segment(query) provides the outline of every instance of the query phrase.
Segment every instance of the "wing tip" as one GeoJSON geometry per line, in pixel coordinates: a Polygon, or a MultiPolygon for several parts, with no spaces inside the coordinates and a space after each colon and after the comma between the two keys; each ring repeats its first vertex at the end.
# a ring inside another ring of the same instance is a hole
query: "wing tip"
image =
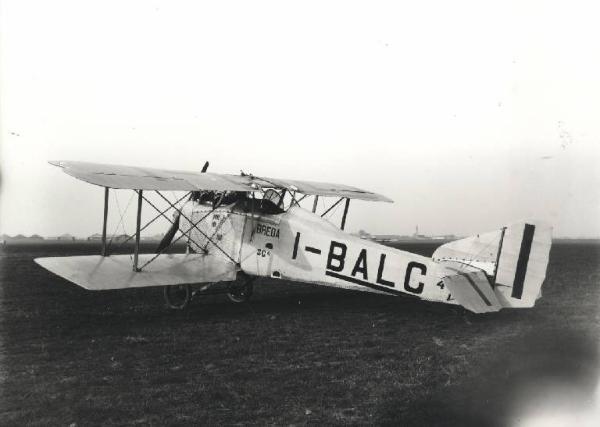
{"type": "Polygon", "coordinates": [[[388,197],[381,194],[375,193],[371,193],[377,198],[372,199],[372,201],[390,203],[394,203],[394,200],[388,197]]]}

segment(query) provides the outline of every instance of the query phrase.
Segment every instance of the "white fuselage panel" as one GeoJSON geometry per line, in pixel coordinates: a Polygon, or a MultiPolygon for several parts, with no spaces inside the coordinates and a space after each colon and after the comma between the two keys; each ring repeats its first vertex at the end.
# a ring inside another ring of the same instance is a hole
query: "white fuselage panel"
{"type": "MultiPolygon", "coordinates": [[[[345,233],[326,220],[300,207],[291,207],[287,212],[273,215],[239,211],[232,207],[217,209],[206,222],[205,234],[214,237],[216,243],[223,242],[223,249],[239,263],[241,270],[250,275],[313,283],[329,286],[388,294],[409,294],[423,299],[453,303],[450,294],[440,279],[454,273],[429,258],[382,245],[345,233]],[[218,231],[227,228],[229,237],[218,231]],[[235,241],[242,243],[236,246],[235,241]]],[[[212,209],[202,205],[195,205],[193,216],[200,218],[212,209]]],[[[218,255],[219,250],[200,235],[200,240],[208,249],[210,254],[218,255]]]]}

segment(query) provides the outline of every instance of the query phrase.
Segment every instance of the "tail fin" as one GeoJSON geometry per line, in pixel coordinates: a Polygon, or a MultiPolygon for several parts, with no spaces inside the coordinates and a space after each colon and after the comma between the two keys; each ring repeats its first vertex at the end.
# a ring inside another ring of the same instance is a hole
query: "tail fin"
{"type": "Polygon", "coordinates": [[[445,244],[438,248],[433,255],[434,260],[462,272],[467,271],[484,271],[489,278],[495,294],[502,307],[532,307],[541,295],[541,287],[546,275],[551,243],[551,227],[545,224],[537,222],[521,222],[509,226],[497,231],[481,234],[445,244]]]}

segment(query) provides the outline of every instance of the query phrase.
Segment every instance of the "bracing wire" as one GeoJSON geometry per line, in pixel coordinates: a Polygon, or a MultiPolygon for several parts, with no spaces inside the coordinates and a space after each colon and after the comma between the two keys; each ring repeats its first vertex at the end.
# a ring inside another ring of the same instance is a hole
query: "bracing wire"
{"type": "Polygon", "coordinates": [[[133,198],[133,192],[131,195],[124,211],[122,211],[119,202],[119,200],[115,191],[113,193],[116,203],[120,217],[119,221],[116,226],[109,240],[108,245],[109,246],[111,245],[114,238],[119,227],[119,226],[123,226],[122,227],[124,234],[127,234],[124,224],[124,217],[128,210],[130,205],[133,198]]]}

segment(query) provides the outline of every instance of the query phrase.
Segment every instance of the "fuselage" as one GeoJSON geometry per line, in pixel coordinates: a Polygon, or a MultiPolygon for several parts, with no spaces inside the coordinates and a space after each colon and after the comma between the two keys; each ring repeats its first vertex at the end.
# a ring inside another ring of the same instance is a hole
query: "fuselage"
{"type": "Polygon", "coordinates": [[[184,230],[190,230],[192,236],[190,250],[218,253],[235,261],[241,270],[248,275],[305,282],[336,287],[389,294],[407,294],[428,300],[452,303],[450,294],[441,281],[442,277],[453,273],[443,266],[426,257],[386,246],[345,233],[327,220],[298,206],[292,206],[284,213],[265,213],[258,209],[250,210],[237,203],[213,210],[212,206],[190,202],[183,209],[184,220],[180,227],[184,230]],[[191,226],[189,220],[194,223],[205,217],[196,227],[191,226]]]}

